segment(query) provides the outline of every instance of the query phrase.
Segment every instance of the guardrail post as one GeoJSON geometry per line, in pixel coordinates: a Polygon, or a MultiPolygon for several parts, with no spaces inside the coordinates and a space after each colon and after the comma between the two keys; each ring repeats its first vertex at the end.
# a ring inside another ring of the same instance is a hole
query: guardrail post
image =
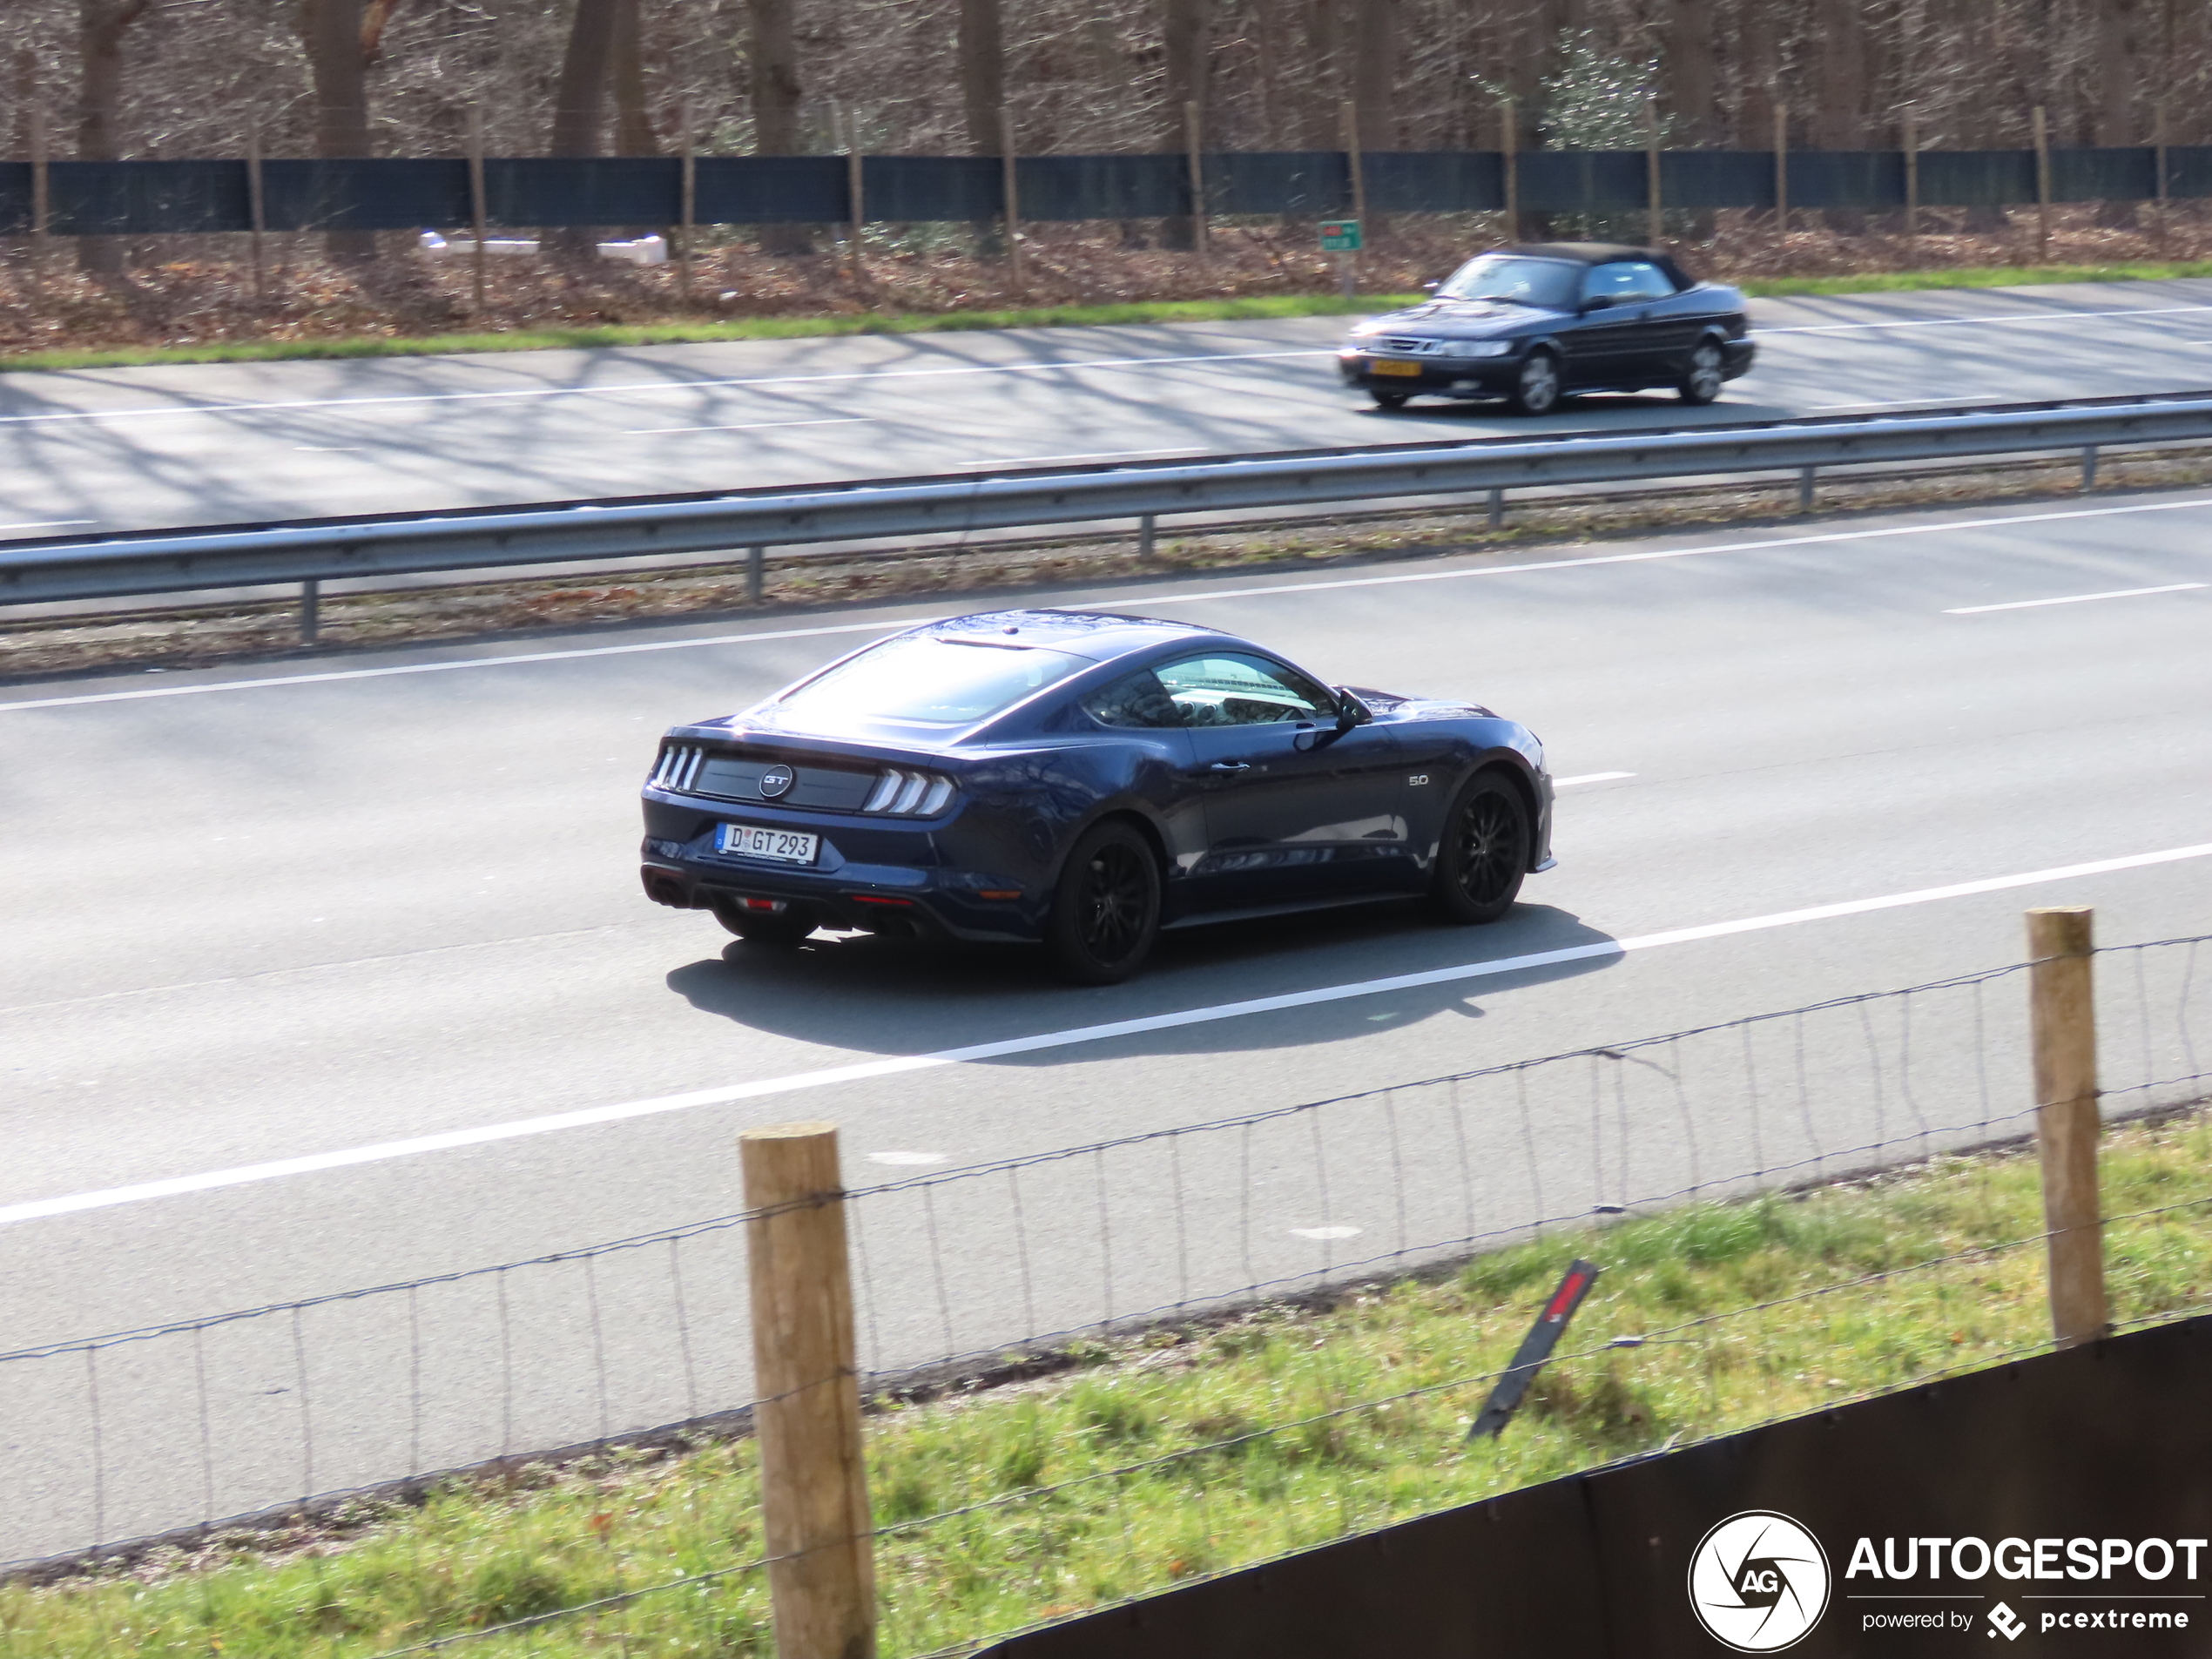
{"type": "Polygon", "coordinates": [[[1797,500],[1797,512],[1809,513],[1813,510],[1815,500],[1815,480],[1817,469],[1812,466],[1804,466],[1799,470],[1797,500]]]}
{"type": "Polygon", "coordinates": [[[314,644],[319,637],[319,615],[320,580],[314,577],[302,581],[299,630],[299,635],[302,644],[314,644]]]}
{"type": "Polygon", "coordinates": [[[2081,471],[2080,488],[2084,492],[2093,490],[2096,484],[2099,448],[2094,444],[2084,447],[2081,452],[2081,471]]]}
{"type": "Polygon", "coordinates": [[[875,1651],[874,1570],[863,1452],[845,1212],[835,1126],[803,1123],[749,1130],[739,1135],[746,1221],[756,1394],[753,1425],[759,1445],[763,1521],[779,1659],[871,1659],[875,1651]]]}
{"type": "Polygon", "coordinates": [[[1137,554],[1140,560],[1150,561],[1156,554],[1156,515],[1143,514],[1139,518],[1137,554]]]}
{"type": "Polygon", "coordinates": [[[747,595],[749,603],[757,605],[763,603],[765,592],[765,546],[756,544],[747,549],[747,595]]]}
{"type": "Polygon", "coordinates": [[[1501,529],[1504,520],[1504,502],[1505,493],[1502,488],[1494,488],[1488,493],[1487,523],[1490,529],[1501,529]]]}
{"type": "Polygon", "coordinates": [[[2033,1073],[2047,1248],[2047,1287],[2054,1338],[2060,1347],[2071,1346],[2106,1333],[2109,1319],[2103,1274],[2098,1171],[2099,1115],[2092,958],[2092,911],[2088,907],[2033,908],[2028,912],[2033,1073]]]}

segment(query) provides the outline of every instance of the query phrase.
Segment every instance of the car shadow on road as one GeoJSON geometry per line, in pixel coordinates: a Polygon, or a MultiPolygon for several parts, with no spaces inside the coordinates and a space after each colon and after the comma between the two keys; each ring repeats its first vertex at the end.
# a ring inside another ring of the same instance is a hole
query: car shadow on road
{"type": "MultiPolygon", "coordinates": [[[[1071,988],[1056,982],[1037,948],[910,946],[858,934],[819,934],[797,950],[772,950],[732,941],[718,957],[691,962],[669,973],[666,983],[700,1012],[764,1033],[853,1053],[920,1054],[1176,1015],[1189,1010],[1574,951],[1589,954],[1222,1019],[1102,1036],[1116,1052],[1172,1054],[1303,1047],[1412,1024],[1447,1009],[1480,1018],[1471,996],[1597,972],[1622,960],[1608,935],[1554,907],[1523,904],[1501,922],[1476,929],[1440,926],[1410,900],[1207,927],[1166,934],[1145,974],[1122,987],[1071,988]]],[[[1002,1063],[1051,1063],[1053,1049],[993,1058],[1002,1063]]]]}

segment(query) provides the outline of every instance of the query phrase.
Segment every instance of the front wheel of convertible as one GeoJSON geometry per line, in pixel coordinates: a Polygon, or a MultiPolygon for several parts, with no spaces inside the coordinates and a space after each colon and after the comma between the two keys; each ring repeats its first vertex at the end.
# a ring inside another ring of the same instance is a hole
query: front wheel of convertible
{"type": "Polygon", "coordinates": [[[1694,406],[1709,405],[1719,398],[1724,384],[1724,360],[1722,347],[1711,339],[1701,342],[1691,353],[1677,390],[1681,401],[1694,406]]]}
{"type": "Polygon", "coordinates": [[[1135,973],[1149,955],[1159,932],[1161,894],[1160,868],[1145,838],[1127,824],[1110,822],[1095,826],[1078,840],[1066,864],[1054,896],[1044,942],[1061,976],[1080,985],[1103,985],[1119,982],[1135,973]]]}
{"type": "Polygon", "coordinates": [[[1512,407],[1521,414],[1541,416],[1553,411],[1561,401],[1563,387],[1558,360],[1547,351],[1532,351],[1521,365],[1509,399],[1512,407]]]}
{"type": "Polygon", "coordinates": [[[1501,772],[1488,770],[1477,773],[1460,791],[1447,816],[1432,887],[1432,897],[1446,920],[1464,924],[1487,923],[1502,917],[1513,906],[1529,862],[1532,829],[1528,809],[1519,790],[1501,772]]]}

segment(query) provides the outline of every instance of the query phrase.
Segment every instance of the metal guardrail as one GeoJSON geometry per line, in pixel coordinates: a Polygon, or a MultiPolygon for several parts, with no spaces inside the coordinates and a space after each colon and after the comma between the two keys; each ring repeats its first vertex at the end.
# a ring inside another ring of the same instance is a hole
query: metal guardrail
{"type": "Polygon", "coordinates": [[[2212,442],[2212,391],[2162,395],[1644,431],[1501,438],[956,476],[938,476],[676,496],[635,497],[445,513],[174,530],[0,544],[0,604],[62,601],[585,561],[752,550],[756,583],[765,548],[1136,519],[1147,543],[1159,517],[1403,497],[1488,494],[1494,516],[1508,489],[1784,471],[1797,472],[1805,500],[1824,468],[2080,450],[2086,482],[2094,482],[2096,451],[2109,445],[2212,442]]]}

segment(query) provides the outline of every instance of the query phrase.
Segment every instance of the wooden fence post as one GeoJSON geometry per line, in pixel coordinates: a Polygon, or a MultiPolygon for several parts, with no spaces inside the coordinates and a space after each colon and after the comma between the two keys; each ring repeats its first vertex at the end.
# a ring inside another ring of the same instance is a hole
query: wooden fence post
{"type": "Polygon", "coordinates": [[[1018,190],[1018,167],[1011,109],[1002,105],[1000,111],[1003,220],[1012,293],[1017,300],[1025,296],[1025,285],[1020,239],[1020,219],[1018,190]]]}
{"type": "Polygon", "coordinates": [[[481,314],[486,307],[487,253],[485,246],[488,217],[485,179],[483,123],[481,105],[472,105],[469,112],[469,169],[471,209],[473,304],[475,311],[481,314]]]}
{"type": "Polygon", "coordinates": [[[864,1466],[846,1234],[836,1128],[826,1123],[805,1123],[747,1130],[739,1136],[745,1207],[759,1213],[746,1223],[763,1518],[779,1659],[873,1659],[876,1642],[873,1541],[864,1466]]]}
{"type": "Polygon", "coordinates": [[[2035,159],[2039,213],[2038,263],[2048,263],[2051,207],[2051,169],[2046,110],[2039,105],[2032,111],[2032,125],[2035,159]]]}
{"type": "Polygon", "coordinates": [[[678,105],[680,178],[680,229],[678,282],[680,304],[688,310],[692,301],[693,282],[693,248],[696,229],[697,206],[695,147],[688,104],[678,105]]]}
{"type": "Polygon", "coordinates": [[[1518,134],[1515,100],[1509,97],[1502,100],[1501,114],[1501,164],[1506,225],[1505,240],[1508,243],[1519,242],[1521,236],[1521,218],[1519,203],[1518,134]]]}
{"type": "Polygon", "coordinates": [[[1903,111],[1903,138],[1906,200],[1905,210],[1905,231],[1909,252],[1918,240],[1919,200],[1917,120],[1914,107],[1908,104],[1903,111]]]}
{"type": "Polygon", "coordinates": [[[1647,145],[1647,239],[1649,246],[1656,249],[1662,244],[1663,226],[1660,138],[1655,103],[1647,97],[1643,111],[1647,145]]]}
{"type": "Polygon", "coordinates": [[[1786,104],[1777,99],[1773,111],[1774,174],[1777,229],[1780,238],[1785,241],[1789,230],[1788,157],[1788,111],[1786,104]]]}
{"type": "Polygon", "coordinates": [[[26,111],[31,173],[31,286],[34,292],[43,292],[51,208],[47,138],[42,89],[26,111]]]}
{"type": "Polygon", "coordinates": [[[253,284],[257,305],[266,301],[264,243],[266,232],[266,195],[260,134],[258,116],[250,121],[248,137],[247,178],[253,284]]]}
{"type": "Polygon", "coordinates": [[[1189,191],[1193,250],[1203,262],[1209,257],[1208,223],[1202,153],[1202,126],[1199,105],[1196,100],[1186,100],[1184,108],[1189,191]]]}
{"type": "Polygon", "coordinates": [[[2098,1170],[2099,1109],[2092,963],[2092,909],[2081,906],[2028,910],[2034,1089],[2047,1247],[2047,1284],[2054,1337],[2061,1348],[2104,1335],[2109,1318],[2103,1274],[2098,1170]]]}

